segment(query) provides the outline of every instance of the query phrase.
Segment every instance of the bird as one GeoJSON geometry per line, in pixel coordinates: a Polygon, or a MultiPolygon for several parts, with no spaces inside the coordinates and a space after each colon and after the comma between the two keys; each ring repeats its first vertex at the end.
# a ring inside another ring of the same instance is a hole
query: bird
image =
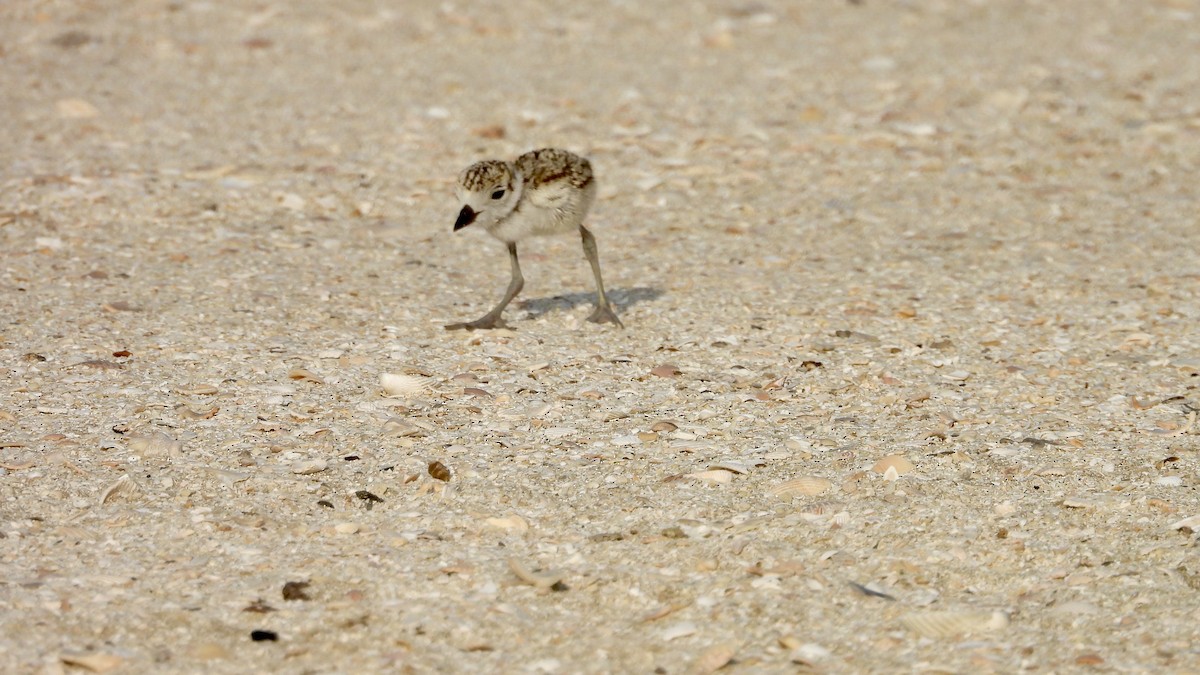
{"type": "Polygon", "coordinates": [[[513,161],[487,160],[475,163],[463,170],[458,177],[455,192],[461,207],[453,227],[454,233],[472,225],[482,227],[492,236],[506,244],[511,266],[511,280],[501,301],[478,320],[445,325],[446,330],[469,330],[503,328],[508,327],[502,317],[505,308],[521,291],[524,285],[517,252],[517,243],[532,236],[563,234],[578,230],[584,251],[593,272],[596,290],[596,306],[587,321],[597,323],[606,323],[625,328],[605,294],[596,239],[583,223],[596,195],[596,182],[590,162],[586,158],[558,148],[542,148],[522,154],[513,161]]]}

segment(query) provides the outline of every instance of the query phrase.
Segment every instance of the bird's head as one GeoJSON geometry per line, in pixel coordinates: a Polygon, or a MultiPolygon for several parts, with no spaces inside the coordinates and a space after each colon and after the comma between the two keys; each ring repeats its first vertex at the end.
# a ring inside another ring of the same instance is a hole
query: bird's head
{"type": "Polygon", "coordinates": [[[494,160],[488,160],[474,164],[461,172],[456,185],[456,196],[462,206],[454,226],[455,231],[476,223],[489,228],[511,214],[520,199],[523,188],[522,176],[511,163],[494,160]]]}

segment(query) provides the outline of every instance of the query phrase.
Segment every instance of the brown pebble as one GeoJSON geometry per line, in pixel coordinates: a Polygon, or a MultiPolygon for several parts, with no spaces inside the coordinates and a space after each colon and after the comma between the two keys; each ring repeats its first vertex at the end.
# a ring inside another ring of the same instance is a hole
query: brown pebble
{"type": "Polygon", "coordinates": [[[434,461],[429,463],[428,467],[428,471],[431,477],[441,481],[450,481],[452,476],[450,469],[445,465],[439,461],[434,461]]]}
{"type": "Polygon", "coordinates": [[[306,590],[311,584],[307,581],[290,581],[285,583],[282,589],[282,595],[284,600],[289,601],[302,601],[311,599],[306,590]]]}

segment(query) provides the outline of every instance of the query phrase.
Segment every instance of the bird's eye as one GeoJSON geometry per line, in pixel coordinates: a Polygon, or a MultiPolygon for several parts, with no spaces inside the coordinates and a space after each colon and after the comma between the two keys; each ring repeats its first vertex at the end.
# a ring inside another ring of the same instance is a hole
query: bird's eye
{"type": "Polygon", "coordinates": [[[501,188],[496,190],[490,195],[493,200],[498,200],[502,198],[505,194],[505,189],[501,188]]]}

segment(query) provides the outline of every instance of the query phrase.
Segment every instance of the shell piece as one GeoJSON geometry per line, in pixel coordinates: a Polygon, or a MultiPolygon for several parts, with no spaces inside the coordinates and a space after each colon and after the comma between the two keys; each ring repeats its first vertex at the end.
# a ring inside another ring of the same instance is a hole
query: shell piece
{"type": "Polygon", "coordinates": [[[209,384],[194,384],[180,387],[176,389],[176,393],[189,396],[215,395],[220,392],[216,386],[209,384]]]}
{"type": "Polygon", "coordinates": [[[145,458],[179,455],[182,451],[182,443],[161,432],[156,432],[146,436],[135,436],[129,437],[129,450],[145,458]]]}
{"type": "Polygon", "coordinates": [[[61,654],[60,659],[64,664],[81,668],[94,673],[106,673],[118,669],[123,665],[124,661],[121,657],[114,654],[96,652],[87,654],[61,654]]]}
{"type": "Polygon", "coordinates": [[[878,460],[872,467],[872,471],[882,474],[888,474],[890,470],[897,477],[911,472],[914,468],[912,462],[902,455],[889,455],[878,460]]]}
{"type": "Polygon", "coordinates": [[[531,570],[515,558],[510,558],[508,562],[511,571],[523,582],[540,589],[549,589],[562,582],[565,574],[553,571],[531,570]]]}
{"type": "Polygon", "coordinates": [[[288,373],[288,378],[295,380],[305,380],[313,382],[317,384],[324,384],[325,380],[315,373],[307,369],[301,368],[293,368],[288,373]]]}
{"type": "Polygon", "coordinates": [[[485,520],[486,524],[492,527],[504,530],[508,530],[521,535],[529,531],[529,523],[521,516],[514,514],[502,517],[490,517],[485,520]]]}
{"type": "Polygon", "coordinates": [[[295,462],[291,465],[291,472],[300,475],[305,475],[318,473],[324,471],[328,465],[326,460],[322,459],[313,459],[309,460],[302,460],[295,462]]]}
{"type": "Polygon", "coordinates": [[[731,459],[720,459],[708,465],[708,470],[724,470],[739,474],[748,474],[755,467],[765,466],[765,462],[754,458],[744,459],[731,459]]]}
{"type": "Polygon", "coordinates": [[[389,418],[382,424],[382,431],[385,436],[394,437],[405,437],[421,435],[423,433],[423,429],[403,418],[394,416],[389,418]]]}
{"type": "Polygon", "coordinates": [[[821,494],[832,488],[832,482],[824,478],[813,476],[801,476],[783,482],[769,489],[770,494],[787,499],[798,495],[813,496],[821,494]]]}
{"type": "Polygon", "coordinates": [[[1188,529],[1194,531],[1200,530],[1200,513],[1177,521],[1173,523],[1169,526],[1171,530],[1188,529]]]}
{"type": "Polygon", "coordinates": [[[124,474],[103,491],[99,500],[99,504],[103,505],[114,499],[121,498],[130,498],[137,495],[141,492],[141,487],[133,480],[129,474],[124,474]]]}
{"type": "Polygon", "coordinates": [[[700,675],[706,675],[713,673],[727,665],[737,653],[737,647],[731,643],[722,643],[713,646],[704,651],[693,664],[690,672],[700,675]]]}
{"type": "Polygon", "coordinates": [[[663,628],[659,635],[663,641],[668,641],[692,635],[699,631],[696,623],[685,621],[663,628]]]}
{"type": "Polygon", "coordinates": [[[380,383],[386,395],[390,397],[409,397],[419,395],[427,391],[430,387],[429,378],[405,374],[383,373],[380,377],[380,383]]]}
{"type": "Polygon", "coordinates": [[[987,633],[1005,629],[1009,624],[1009,618],[1005,613],[998,611],[949,610],[942,611],[915,613],[904,616],[900,620],[905,627],[924,637],[935,638],[946,638],[971,633],[987,633]]]}
{"type": "Polygon", "coordinates": [[[687,477],[704,482],[714,484],[725,484],[731,482],[734,474],[730,471],[726,469],[713,469],[715,470],[700,471],[687,474],[687,477]]]}

